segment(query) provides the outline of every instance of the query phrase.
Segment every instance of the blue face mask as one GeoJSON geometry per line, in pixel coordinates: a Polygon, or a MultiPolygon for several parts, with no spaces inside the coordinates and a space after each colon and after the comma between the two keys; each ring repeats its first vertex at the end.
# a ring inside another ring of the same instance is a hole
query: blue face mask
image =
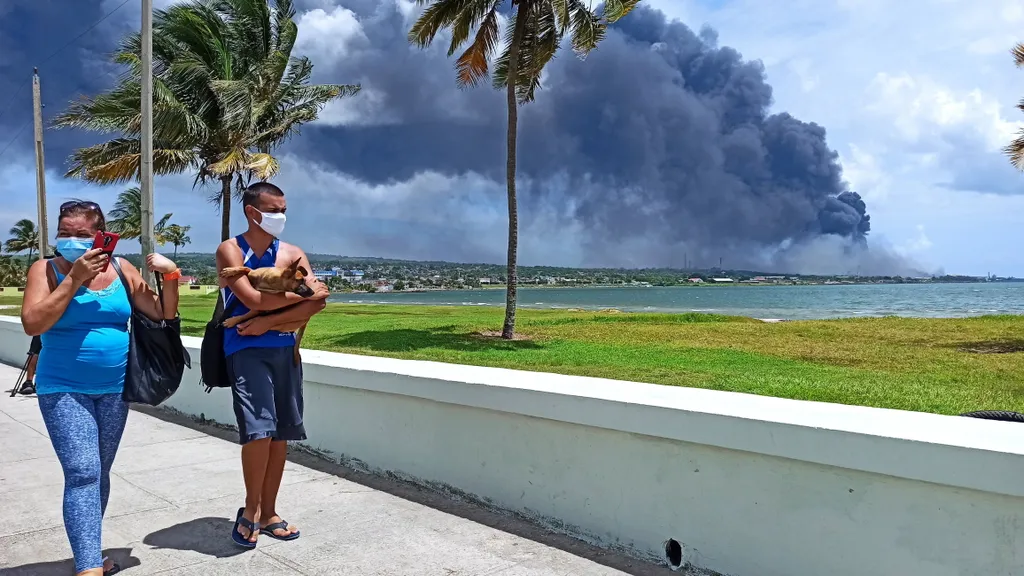
{"type": "Polygon", "coordinates": [[[86,252],[92,248],[93,243],[93,239],[73,238],[56,238],[56,250],[60,252],[61,256],[70,262],[73,262],[82,256],[86,252]]]}

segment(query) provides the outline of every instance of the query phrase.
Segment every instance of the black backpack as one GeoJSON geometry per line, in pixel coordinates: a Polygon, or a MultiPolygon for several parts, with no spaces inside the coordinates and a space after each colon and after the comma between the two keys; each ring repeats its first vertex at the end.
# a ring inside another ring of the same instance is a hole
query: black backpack
{"type": "Polygon", "coordinates": [[[201,356],[200,360],[201,378],[200,383],[206,387],[206,393],[211,392],[213,388],[228,388],[232,385],[227,372],[227,363],[224,351],[224,328],[222,324],[223,320],[229,316],[239,302],[237,297],[225,311],[223,304],[222,294],[219,292],[216,306],[211,319],[206,326],[201,346],[201,356]]]}
{"type": "MultiPolygon", "coordinates": [[[[157,406],[173,395],[180,385],[185,367],[191,367],[190,357],[180,338],[180,317],[168,320],[153,321],[137,310],[127,281],[116,258],[110,261],[123,283],[132,312],[129,324],[129,347],[125,380],[122,398],[126,402],[157,406]]],[[[156,276],[156,286],[161,303],[163,295],[159,276],[156,276]]]]}

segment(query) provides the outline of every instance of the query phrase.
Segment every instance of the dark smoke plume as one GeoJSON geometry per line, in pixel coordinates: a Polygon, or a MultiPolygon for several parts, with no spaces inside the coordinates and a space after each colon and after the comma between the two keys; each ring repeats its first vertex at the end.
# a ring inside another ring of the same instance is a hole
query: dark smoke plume
{"type": "MultiPolygon", "coordinates": [[[[745,61],[735,49],[718,46],[716,34],[706,27],[699,33],[653,9],[640,8],[619,23],[585,62],[564,51],[551,65],[538,99],[521,112],[520,162],[525,223],[541,214],[582,230],[586,264],[647,265],[717,264],[722,255],[734,266],[770,265],[791,249],[827,235],[837,237],[839,246],[865,246],[871,222],[864,201],[843,182],[837,153],[827,146],[825,128],[782,113],[768,114],[773,95],[760,61],[745,61]]],[[[366,39],[324,74],[361,82],[374,101],[363,110],[375,118],[360,124],[321,128],[298,144],[302,154],[373,183],[400,180],[427,170],[453,175],[473,171],[502,182],[504,161],[504,108],[501,94],[484,88],[460,92],[454,86],[451,64],[440,48],[422,53],[402,44],[406,21],[396,8],[384,3],[358,13],[366,39]]]]}
{"type": "MultiPolygon", "coordinates": [[[[722,257],[726,266],[799,272],[872,270],[876,273],[905,273],[905,261],[866,241],[871,224],[865,202],[844,183],[836,153],[826,144],[825,129],[783,113],[768,114],[773,96],[762,65],[718,44],[716,33],[706,28],[696,32],[650,8],[639,8],[615,26],[585,62],[564,49],[549,66],[537,99],[520,113],[520,217],[523,263],[630,266],[715,266],[722,257]]],[[[364,91],[349,103],[347,115],[325,110],[322,124],[308,127],[282,151],[302,168],[281,173],[283,186],[313,172],[311,164],[374,184],[408,183],[427,172],[448,176],[450,184],[393,206],[384,214],[367,198],[309,186],[304,194],[322,193],[325,201],[342,202],[323,212],[326,231],[347,213],[382,222],[376,236],[366,231],[352,232],[336,250],[427,258],[502,261],[504,252],[503,212],[505,106],[503,94],[485,87],[459,91],[444,37],[428,50],[413,49],[407,42],[411,3],[403,0],[345,0],[344,6],[355,13],[361,31],[349,38],[322,37],[318,46],[304,46],[315,60],[314,81],[361,83],[364,91]],[[443,215],[444,231],[421,222],[426,211],[443,215]],[[350,237],[377,239],[363,250],[350,237]]],[[[0,45],[14,55],[0,66],[0,86],[17,86],[30,72],[14,65],[54,51],[50,37],[69,38],[117,4],[89,0],[58,9],[51,2],[19,4],[0,21],[0,45]],[[27,28],[22,23],[45,22],[46,30],[27,28]]],[[[104,34],[92,34],[42,67],[46,108],[56,113],[79,93],[93,94],[112,85],[116,70],[106,60],[121,33],[138,25],[130,4],[104,24],[104,34]]],[[[62,173],[70,150],[102,139],[96,134],[62,130],[47,133],[48,168],[62,173]]],[[[335,14],[341,0],[296,0],[300,14],[313,8],[335,14]]],[[[16,132],[21,120],[11,113],[0,119],[0,132],[16,132]]],[[[30,91],[21,90],[13,106],[30,110],[30,91]]],[[[313,29],[300,24],[300,46],[313,29]]],[[[30,129],[21,138],[31,151],[30,129]]]]}

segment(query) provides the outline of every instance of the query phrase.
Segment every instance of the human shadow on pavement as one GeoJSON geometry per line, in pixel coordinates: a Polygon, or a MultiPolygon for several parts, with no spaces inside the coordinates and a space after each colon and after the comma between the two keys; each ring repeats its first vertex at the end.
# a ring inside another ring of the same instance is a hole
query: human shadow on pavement
{"type": "Polygon", "coordinates": [[[234,529],[234,522],[222,517],[204,517],[191,520],[153,532],[146,536],[142,542],[154,548],[190,551],[216,558],[229,558],[243,553],[247,551],[233,543],[230,531],[234,529]]]}
{"type": "MultiPolygon", "coordinates": [[[[67,576],[74,573],[75,566],[73,558],[68,560],[34,563],[10,568],[0,569],[0,575],[5,576],[67,576]]],[[[142,564],[139,559],[131,555],[133,548],[112,548],[103,551],[103,556],[109,558],[121,567],[122,572],[142,564]]]]}
{"type": "MultiPolygon", "coordinates": [[[[554,548],[632,576],[664,576],[687,572],[675,572],[665,565],[636,559],[619,551],[601,548],[563,533],[558,533],[516,514],[492,508],[468,498],[452,498],[451,494],[434,490],[389,476],[372,474],[340,465],[301,449],[291,450],[288,456],[290,462],[365,486],[427,507],[554,548]]],[[[206,433],[230,442],[238,443],[237,432],[224,426],[198,422],[188,417],[142,405],[133,405],[132,410],[169,422],[206,433]]],[[[232,545],[229,530],[233,529],[233,522],[221,520],[228,531],[221,527],[212,539],[232,545]]],[[[150,539],[152,535],[143,541],[148,544],[155,545],[150,539]]],[[[211,536],[209,532],[203,532],[203,537],[211,536]]],[[[171,531],[173,527],[154,534],[171,531]]],[[[698,570],[696,574],[705,573],[698,570]]]]}

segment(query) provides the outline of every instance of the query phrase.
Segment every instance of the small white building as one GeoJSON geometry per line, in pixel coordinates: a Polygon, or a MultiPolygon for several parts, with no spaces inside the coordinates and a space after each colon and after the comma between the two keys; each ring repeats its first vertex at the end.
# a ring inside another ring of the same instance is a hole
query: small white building
{"type": "Polygon", "coordinates": [[[734,280],[730,278],[712,278],[713,282],[718,283],[734,283],[734,280]]]}

